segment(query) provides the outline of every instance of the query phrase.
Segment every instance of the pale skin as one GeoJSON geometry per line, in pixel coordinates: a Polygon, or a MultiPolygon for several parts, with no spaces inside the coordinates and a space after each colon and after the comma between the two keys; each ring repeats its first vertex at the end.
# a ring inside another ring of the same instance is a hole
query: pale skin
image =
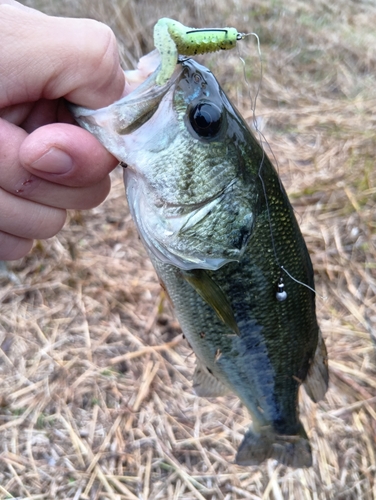
{"type": "Polygon", "coordinates": [[[0,0],[0,249],[0,260],[14,260],[23,257],[30,251],[34,239],[44,239],[56,235],[65,223],[67,209],[89,209],[101,203],[106,197],[110,188],[109,173],[118,163],[91,134],[75,125],[71,115],[67,109],[63,98],[80,105],[92,108],[107,106],[132,89],[132,81],[137,81],[139,70],[131,73],[128,80],[120,66],[115,36],[106,25],[90,20],[51,17],[10,0],[0,0]]]}

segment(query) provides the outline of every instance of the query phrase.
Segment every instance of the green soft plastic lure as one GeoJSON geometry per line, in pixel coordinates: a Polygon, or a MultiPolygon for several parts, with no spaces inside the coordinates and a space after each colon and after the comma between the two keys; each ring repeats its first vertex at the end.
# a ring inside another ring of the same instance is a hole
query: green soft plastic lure
{"type": "Polygon", "coordinates": [[[214,52],[218,50],[229,50],[235,47],[237,41],[243,39],[245,35],[230,27],[220,28],[212,28],[198,29],[187,27],[177,21],[167,18],[161,18],[156,24],[154,28],[154,44],[161,56],[161,67],[156,81],[157,85],[164,85],[169,79],[173,73],[178,59],[178,54],[186,56],[214,52]]]}

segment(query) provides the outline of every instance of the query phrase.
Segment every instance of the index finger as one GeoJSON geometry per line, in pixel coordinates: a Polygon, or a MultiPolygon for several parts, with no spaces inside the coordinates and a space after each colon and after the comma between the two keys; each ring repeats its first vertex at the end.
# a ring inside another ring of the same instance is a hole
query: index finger
{"type": "Polygon", "coordinates": [[[0,108],[24,102],[32,102],[41,98],[54,99],[65,96],[70,101],[92,108],[96,108],[106,106],[119,98],[124,88],[124,74],[120,66],[116,40],[112,30],[107,26],[94,20],[51,17],[29,8],[21,8],[17,2],[6,3],[0,0],[0,34],[2,49],[0,53],[0,108]]]}

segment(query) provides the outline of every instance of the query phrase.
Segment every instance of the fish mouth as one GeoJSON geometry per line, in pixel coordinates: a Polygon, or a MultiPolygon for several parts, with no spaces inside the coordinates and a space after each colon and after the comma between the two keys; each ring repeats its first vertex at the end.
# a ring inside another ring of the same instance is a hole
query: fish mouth
{"type": "Polygon", "coordinates": [[[182,65],[178,64],[175,71],[169,80],[164,85],[160,86],[156,85],[156,79],[159,73],[159,67],[142,83],[126,96],[106,107],[95,110],[78,106],[72,103],[68,103],[68,107],[78,124],[93,134],[105,147],[108,151],[112,154],[121,162],[126,162],[127,160],[123,145],[123,136],[131,134],[135,130],[136,130],[152,116],[164,97],[177,82],[183,70],[182,65]]]}

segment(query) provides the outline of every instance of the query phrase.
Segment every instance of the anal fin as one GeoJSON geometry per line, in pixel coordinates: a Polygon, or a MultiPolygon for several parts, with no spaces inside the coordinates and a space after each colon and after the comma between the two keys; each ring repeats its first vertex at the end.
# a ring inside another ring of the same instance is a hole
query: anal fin
{"type": "Polygon", "coordinates": [[[197,357],[197,362],[195,370],[193,377],[193,389],[196,395],[202,397],[217,397],[226,395],[230,390],[220,381],[213,375],[206,368],[197,357]]]}

